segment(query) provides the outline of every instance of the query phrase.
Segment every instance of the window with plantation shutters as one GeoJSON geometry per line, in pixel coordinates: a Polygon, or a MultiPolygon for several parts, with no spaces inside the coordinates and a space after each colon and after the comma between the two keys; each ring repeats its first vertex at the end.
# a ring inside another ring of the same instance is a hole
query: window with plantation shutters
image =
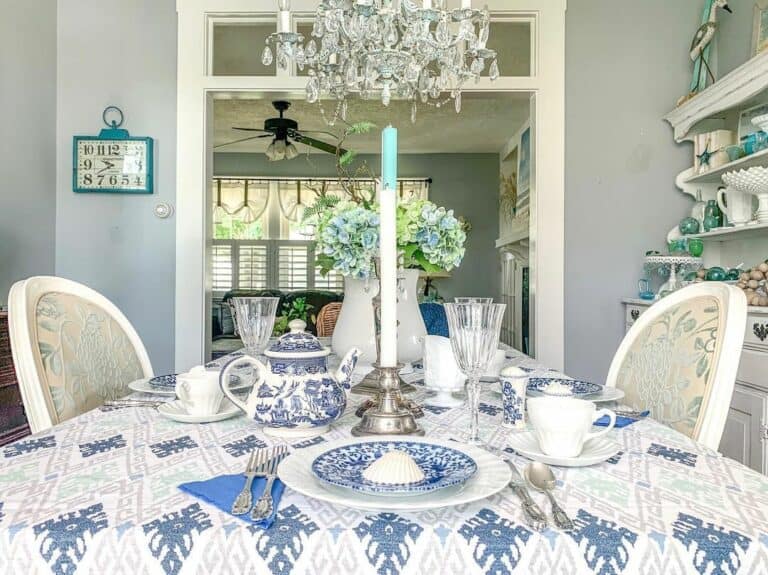
{"type": "Polygon", "coordinates": [[[269,241],[262,241],[258,243],[239,243],[235,246],[238,256],[237,268],[238,276],[236,285],[240,289],[265,289],[270,286],[268,282],[269,276],[268,269],[270,264],[268,256],[269,245],[269,241]]]}
{"type": "Polygon", "coordinates": [[[212,287],[213,291],[227,291],[233,288],[233,260],[232,255],[233,247],[230,245],[212,245],[212,264],[211,268],[212,280],[212,287]]]}
{"type": "MultiPolygon", "coordinates": [[[[255,178],[214,178],[212,185],[212,203],[211,280],[214,298],[220,298],[230,289],[277,289],[285,291],[313,289],[341,292],[343,288],[343,277],[334,271],[323,276],[315,264],[314,240],[309,229],[301,222],[304,209],[311,207],[320,193],[343,197],[345,192],[335,179],[255,178]]],[[[427,199],[430,180],[423,179],[399,180],[399,200],[427,199]]]]}

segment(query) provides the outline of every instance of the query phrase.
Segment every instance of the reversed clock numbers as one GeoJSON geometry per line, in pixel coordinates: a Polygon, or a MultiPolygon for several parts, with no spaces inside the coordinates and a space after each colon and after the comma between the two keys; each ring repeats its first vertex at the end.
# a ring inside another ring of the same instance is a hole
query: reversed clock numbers
{"type": "Polygon", "coordinates": [[[151,147],[146,140],[122,140],[112,141],[79,139],[76,146],[76,160],[75,187],[76,191],[147,191],[152,192],[148,182],[149,175],[148,157],[151,147]]]}

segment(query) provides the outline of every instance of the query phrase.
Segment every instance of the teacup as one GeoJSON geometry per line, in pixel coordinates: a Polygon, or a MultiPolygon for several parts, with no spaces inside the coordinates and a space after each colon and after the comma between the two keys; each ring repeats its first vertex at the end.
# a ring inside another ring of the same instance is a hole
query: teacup
{"type": "Polygon", "coordinates": [[[219,371],[208,370],[203,366],[196,366],[186,373],[178,374],[175,392],[182,405],[190,415],[201,416],[213,415],[219,412],[223,396],[219,383],[219,371]]]}
{"type": "Polygon", "coordinates": [[[452,393],[463,389],[466,377],[457,365],[449,338],[433,335],[427,335],[423,340],[424,352],[423,364],[424,368],[425,387],[437,391],[435,396],[429,397],[424,401],[432,405],[447,407],[455,407],[463,404],[462,400],[453,397],[452,393]]]}
{"type": "Polygon", "coordinates": [[[500,375],[500,372],[506,359],[506,351],[499,348],[493,356],[487,368],[481,377],[484,379],[498,379],[500,375]]]}
{"type": "Polygon", "coordinates": [[[613,411],[606,409],[597,410],[594,403],[582,399],[553,397],[537,397],[527,399],[528,415],[541,449],[545,454],[555,457],[577,457],[581,454],[585,442],[606,434],[615,426],[616,415],[613,411]],[[609,418],[609,425],[598,432],[591,432],[593,421],[606,414],[609,418]]]}

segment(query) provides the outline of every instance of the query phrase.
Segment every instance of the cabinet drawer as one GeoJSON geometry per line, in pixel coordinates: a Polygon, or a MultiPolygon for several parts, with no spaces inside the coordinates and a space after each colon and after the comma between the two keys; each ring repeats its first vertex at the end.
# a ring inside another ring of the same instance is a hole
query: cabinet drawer
{"type": "Polygon", "coordinates": [[[742,350],[740,362],[737,374],[737,381],[749,384],[763,390],[768,391],[768,378],[765,377],[768,372],[768,353],[746,348],[742,350]]]}
{"type": "Polygon", "coordinates": [[[756,314],[748,314],[745,337],[745,345],[752,346],[765,349],[768,354],[768,315],[756,314]]]}
{"type": "Polygon", "coordinates": [[[630,304],[626,304],[625,319],[627,325],[631,326],[648,308],[647,306],[643,306],[630,304]]]}

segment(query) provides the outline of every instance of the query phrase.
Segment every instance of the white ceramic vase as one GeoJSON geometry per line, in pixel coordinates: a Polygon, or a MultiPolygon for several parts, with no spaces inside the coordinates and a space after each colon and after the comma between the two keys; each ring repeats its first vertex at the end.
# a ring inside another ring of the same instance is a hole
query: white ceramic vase
{"type": "MultiPolygon", "coordinates": [[[[377,279],[364,280],[345,278],[345,295],[341,310],[332,337],[332,349],[339,356],[352,347],[357,347],[361,352],[360,362],[369,365],[376,361],[376,353],[372,300],[378,293],[379,284],[377,279]]],[[[422,359],[423,339],[426,334],[426,328],[418,306],[417,294],[418,270],[400,270],[404,277],[401,281],[397,307],[398,321],[398,362],[407,363],[422,359]]]]}

